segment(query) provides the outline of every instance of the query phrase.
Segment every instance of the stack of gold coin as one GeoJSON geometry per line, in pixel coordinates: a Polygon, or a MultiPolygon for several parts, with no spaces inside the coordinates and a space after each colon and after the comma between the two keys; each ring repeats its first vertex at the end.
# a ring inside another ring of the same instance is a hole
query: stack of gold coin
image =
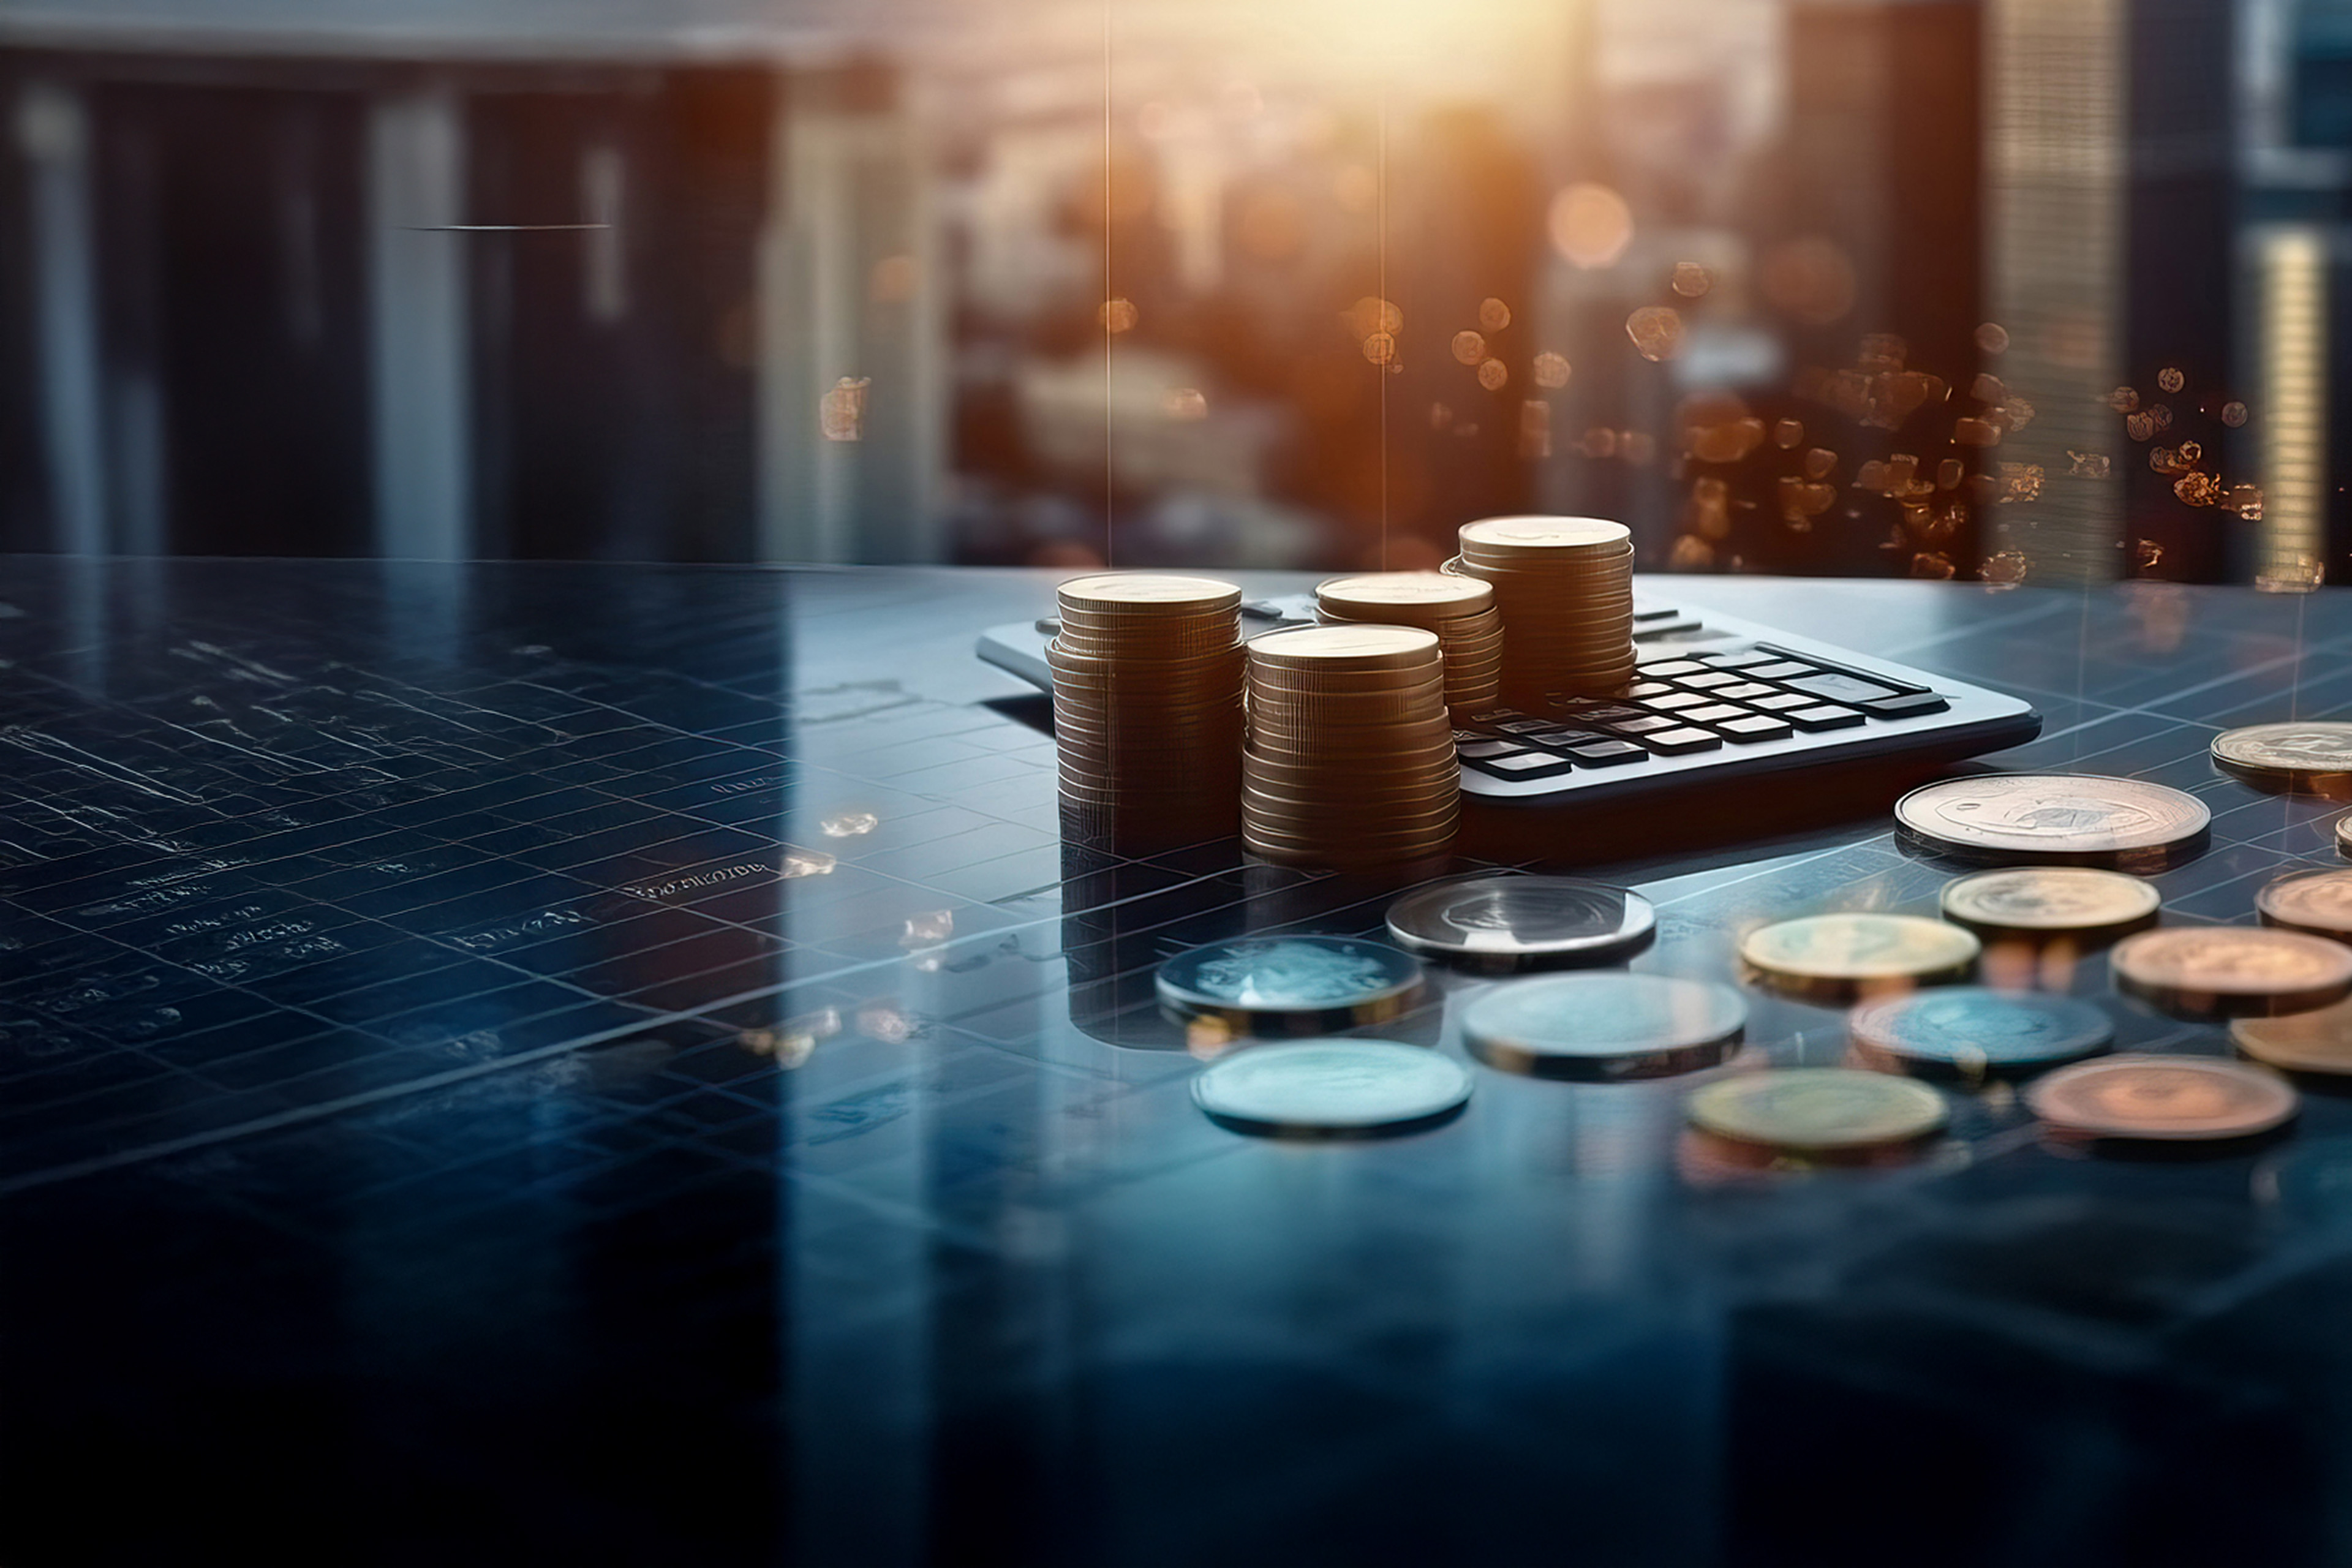
{"type": "Polygon", "coordinates": [[[1108,837],[1130,838],[1146,834],[1176,841],[1230,834],[1235,828],[1244,715],[1241,683],[1246,658],[1239,634],[1239,587],[1212,579],[1146,574],[1105,574],[1075,579],[1059,587],[1059,633],[1046,650],[1054,679],[1055,720],[1064,811],[1108,837]]]}
{"type": "Polygon", "coordinates": [[[1295,863],[1336,865],[1414,858],[1442,849],[1455,832],[1460,773],[1444,696],[1444,662],[1437,635],[1414,627],[1337,624],[1262,636],[1248,644],[1249,738],[1242,763],[1241,816],[1244,844],[1262,857],[1295,863]]]}
{"type": "Polygon", "coordinates": [[[1450,708],[1473,710],[1493,706],[1497,697],[1503,660],[1503,629],[1492,586],[1475,578],[1437,572],[1399,572],[1336,578],[1318,585],[1318,617],[1325,623],[1377,623],[1420,627],[1438,635],[1444,662],[1446,702],[1450,708]]]}
{"type": "Polygon", "coordinates": [[[1466,524],[1459,531],[1460,554],[1444,564],[1447,572],[1485,581],[1494,585],[1505,629],[1502,694],[1517,706],[1539,712],[1553,694],[1607,695],[1630,683],[1635,666],[1631,575],[1634,552],[1629,531],[1621,524],[1598,519],[1532,516],[1487,519],[1466,524]]]}

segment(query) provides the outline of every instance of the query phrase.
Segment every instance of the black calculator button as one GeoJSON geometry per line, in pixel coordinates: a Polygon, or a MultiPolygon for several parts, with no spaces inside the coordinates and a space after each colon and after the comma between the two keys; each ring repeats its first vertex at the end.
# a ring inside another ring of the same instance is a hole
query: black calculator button
{"type": "Polygon", "coordinates": [[[1637,605],[1633,611],[1633,620],[1638,623],[1677,618],[1683,614],[1677,608],[1648,606],[1637,605]]]}
{"type": "Polygon", "coordinates": [[[1528,717],[1516,709],[1505,707],[1497,707],[1467,715],[1465,721],[1472,726],[1486,730],[1491,730],[1505,722],[1528,717]]]}
{"type": "Polygon", "coordinates": [[[1742,681],[1733,685],[1714,688],[1713,695],[1726,701],[1752,702],[1759,699],[1785,694],[1776,693],[1772,688],[1753,682],[1742,681]]]}
{"type": "Polygon", "coordinates": [[[1748,743],[1788,738],[1791,732],[1790,723],[1778,718],[1758,714],[1724,721],[1716,726],[1734,743],[1748,743]]]}
{"type": "Polygon", "coordinates": [[[1742,683],[1740,677],[1727,672],[1717,671],[1680,678],[1680,684],[1688,689],[1709,689],[1742,683]]]}
{"type": "Polygon", "coordinates": [[[1651,709],[1667,711],[1712,704],[1713,700],[1703,693],[1675,691],[1658,697],[1644,700],[1644,705],[1651,709]]]}
{"type": "Polygon", "coordinates": [[[1703,630],[1702,623],[1696,619],[1684,618],[1646,624],[1637,621],[1633,628],[1633,638],[1637,643],[1659,637],[1703,630]]]}
{"type": "Polygon", "coordinates": [[[1810,732],[1853,727],[1864,723],[1866,715],[1855,710],[1833,705],[1816,705],[1790,710],[1784,715],[1797,729],[1810,732]]]}
{"type": "Polygon", "coordinates": [[[1529,718],[1519,718],[1500,722],[1490,726],[1503,733],[1519,735],[1538,733],[1557,728],[1550,721],[1529,718]]]}
{"type": "Polygon", "coordinates": [[[1890,698],[1898,695],[1892,687],[1867,681],[1848,675],[1814,672],[1783,681],[1787,686],[1823,700],[1841,703],[1860,704],[1890,698]]]}
{"type": "Polygon", "coordinates": [[[1678,719],[1667,716],[1653,715],[1614,722],[1608,727],[1618,734],[1644,735],[1680,727],[1678,719]]]}
{"type": "Polygon", "coordinates": [[[1802,693],[1781,692],[1749,700],[1751,706],[1770,710],[1782,711],[1818,705],[1818,700],[1802,693]]]}
{"type": "Polygon", "coordinates": [[[1871,714],[1881,719],[1908,717],[1943,711],[1949,706],[1941,695],[1930,691],[1902,694],[1864,702],[1860,705],[1871,714]]]}
{"type": "Polygon", "coordinates": [[[1642,743],[1653,752],[1667,755],[1676,755],[1716,749],[1723,743],[1720,737],[1707,731],[1685,727],[1681,727],[1642,736],[1642,743]]]}
{"type": "Polygon", "coordinates": [[[1458,745],[1458,756],[1466,761],[1478,761],[1499,756],[1516,754],[1522,749],[1509,742],[1492,739],[1480,739],[1458,745]]]}
{"type": "Polygon", "coordinates": [[[1572,747],[1568,753],[1585,766],[1613,766],[1638,761],[1649,754],[1643,746],[1621,741],[1603,741],[1597,743],[1572,747]]]}
{"type": "MultiPolygon", "coordinates": [[[[1639,710],[1618,704],[1601,702],[1590,700],[1572,700],[1559,706],[1563,718],[1583,724],[1604,725],[1619,721],[1641,716],[1639,710]]],[[[1671,689],[1659,685],[1658,689],[1662,691],[1671,689]]]]}
{"type": "Polygon", "coordinates": [[[1570,771],[1574,764],[1567,759],[1541,751],[1528,751],[1472,762],[1472,765],[1493,775],[1505,778],[1541,778],[1570,771]]]}
{"type": "Polygon", "coordinates": [[[1682,709],[1675,716],[1686,723],[1716,726],[1747,716],[1747,710],[1731,705],[1719,703],[1702,707],[1682,709]]]}

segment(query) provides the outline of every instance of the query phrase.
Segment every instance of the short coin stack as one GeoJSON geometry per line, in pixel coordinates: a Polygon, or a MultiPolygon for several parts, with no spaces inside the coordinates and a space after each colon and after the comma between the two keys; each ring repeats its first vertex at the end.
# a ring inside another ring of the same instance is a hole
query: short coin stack
{"type": "Polygon", "coordinates": [[[1445,696],[1448,706],[1461,710],[1490,708],[1496,701],[1503,662],[1503,627],[1493,587],[1473,577],[1436,572],[1396,572],[1335,578],[1318,585],[1318,614],[1323,623],[1378,623],[1418,627],[1438,635],[1445,665],[1445,696]]]}
{"type": "Polygon", "coordinates": [[[1240,588],[1213,579],[1145,574],[1106,574],[1075,579],[1059,587],[1059,634],[1046,650],[1054,679],[1055,720],[1064,809],[1091,837],[1129,841],[1147,837],[1178,844],[1233,833],[1244,720],[1241,692],[1245,657],[1239,632],[1240,588]]]}
{"type": "Polygon", "coordinates": [[[1424,630],[1381,626],[1332,625],[1264,635],[1248,644],[1249,740],[1242,760],[1241,816],[1244,844],[1262,857],[1296,863],[1332,865],[1410,859],[1441,850],[1454,833],[1459,809],[1459,770],[1444,698],[1443,661],[1437,635],[1424,630]]]}
{"type": "Polygon", "coordinates": [[[1460,554],[1444,565],[1448,573],[1486,581],[1494,586],[1505,629],[1502,695],[1516,706],[1539,712],[1552,695],[1612,695],[1632,681],[1635,666],[1631,574],[1634,552],[1629,531],[1621,524],[1598,519],[1532,516],[1485,519],[1459,530],[1460,554]]]}

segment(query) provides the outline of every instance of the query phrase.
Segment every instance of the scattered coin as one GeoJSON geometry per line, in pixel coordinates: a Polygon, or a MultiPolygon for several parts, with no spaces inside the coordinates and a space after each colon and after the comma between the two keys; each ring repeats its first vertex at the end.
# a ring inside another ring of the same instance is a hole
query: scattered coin
{"type": "Polygon", "coordinates": [[[1987,936],[2014,941],[2046,942],[2063,937],[2087,944],[2107,942],[2155,923],[2161,896],[2153,884],[2121,873],[2084,868],[2035,867],[1979,872],[1955,879],[1943,889],[1940,906],[1946,918],[1987,936]]]}
{"type": "Polygon", "coordinates": [[[2242,780],[2270,790],[2342,798],[2352,796],[2352,721],[2304,721],[2248,726],[2224,731],[2210,742],[2210,754],[2218,766],[2242,780]]]}
{"type": "Polygon", "coordinates": [[[2318,1009],[2275,1017],[2235,1019],[2230,1026],[2231,1039],[2244,1054],[2280,1069],[2315,1074],[2352,1075],[2352,999],[2318,1009]]]}
{"type": "Polygon", "coordinates": [[[1706,1085],[1692,1094],[1685,1110],[1690,1122],[1704,1131],[1738,1142],[1801,1151],[1833,1151],[1914,1142],[1940,1130],[1948,1117],[1944,1099],[1934,1089],[1914,1080],[1856,1069],[1809,1068],[1745,1074],[1706,1085]]]}
{"type": "Polygon", "coordinates": [[[2266,924],[2352,943],[2352,869],[2320,869],[2298,873],[2275,880],[2256,893],[2256,909],[2266,924]]]}
{"type": "Polygon", "coordinates": [[[2285,930],[2218,926],[2174,928],[2147,931],[2127,938],[2114,950],[2111,961],[2118,987],[2175,1016],[2197,1019],[2299,1013],[2326,1006],[2352,993],[2352,948],[2322,938],[2285,930]]]}
{"type": "Polygon", "coordinates": [[[1927,984],[1965,977],[1979,954],[1980,945],[1975,935],[1957,926],[1920,917],[1864,912],[1824,914],[1782,921],[1759,928],[1742,942],[1739,954],[1753,976],[1791,994],[1824,999],[1841,999],[1874,990],[1927,984]]]}
{"type": "Polygon", "coordinates": [[[2292,1088],[2274,1075],[2240,1064],[2217,1059],[2136,1054],[2117,1056],[2063,1068],[2034,1082],[2024,1093],[2028,1108],[2054,1129],[2079,1136],[2169,1141],[2219,1140],[2252,1136],[2281,1125],[2294,1115],[2298,1098],[2292,1088]]]}
{"type": "Polygon", "coordinates": [[[1493,1067],[1536,1076],[1615,1079],[1665,1076],[1717,1065],[1737,1047],[1744,1030],[1748,1007],[1736,991],[1717,983],[1612,972],[1507,982],[1475,998],[1463,1013],[1462,1026],[1466,1048],[1493,1067]]]}
{"type": "Polygon", "coordinates": [[[1648,900],[1631,891],[1576,879],[1513,875],[1482,875],[1438,882],[1415,890],[1391,904],[1386,919],[1391,938],[1402,948],[1472,968],[1502,971],[1613,962],[1646,947],[1654,936],[1654,911],[1648,900]]]}
{"type": "Polygon", "coordinates": [[[2113,1026],[2101,1009],[2086,1002],[2061,996],[2000,992],[1972,986],[1952,986],[1864,1004],[1848,1018],[1852,1037],[1865,1055],[1949,1068],[1970,1077],[2032,1068],[2083,1058],[2105,1050],[2113,1038],[2113,1026]]]}
{"type": "Polygon", "coordinates": [[[1421,965],[1412,955],[1380,942],[1312,934],[1237,938],[1190,950],[1162,963],[1155,985],[1162,1010],[1178,1023],[1212,1023],[1234,1035],[1310,1035],[1386,1020],[1400,1016],[1418,1001],[1425,986],[1421,965]]]}
{"type": "Polygon", "coordinates": [[[1458,1110],[1471,1096],[1471,1075],[1460,1063],[1432,1049],[1388,1041],[1341,1038],[1260,1046],[1235,1051],[1205,1068],[1193,1080],[1193,1099],[1212,1118],[1239,1130],[1280,1135],[1360,1136],[1408,1131],[1434,1123],[1458,1110]]]}
{"type": "Polygon", "coordinates": [[[1904,795],[1895,807],[1899,836],[1917,847],[1966,858],[2103,865],[2125,869],[2158,869],[2186,857],[2200,845],[2210,821],[2208,810],[2196,797],[2168,787],[2129,779],[2063,774],[1996,774],[1955,779],[1924,786],[1904,795]]]}

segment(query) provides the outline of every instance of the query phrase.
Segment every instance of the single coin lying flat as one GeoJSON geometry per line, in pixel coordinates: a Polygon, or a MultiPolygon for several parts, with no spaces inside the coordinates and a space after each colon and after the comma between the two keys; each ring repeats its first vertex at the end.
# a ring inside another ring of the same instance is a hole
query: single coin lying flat
{"type": "Polygon", "coordinates": [[[1955,879],[1944,888],[1940,900],[1944,917],[1988,937],[2040,942],[2068,939],[2086,944],[2107,942],[2155,923],[2161,897],[2153,883],[2118,872],[2081,867],[2024,867],[1979,872],[1955,879]]]}
{"type": "Polygon", "coordinates": [[[2335,721],[2302,721],[2248,726],[2223,731],[2210,742],[2210,755],[2219,767],[2242,780],[2269,790],[2344,798],[2352,795],[2352,723],[2335,721]]]}
{"type": "Polygon", "coordinates": [[[2111,960],[2117,987],[2176,1016],[2197,1019],[2298,1013],[2326,1006],[2352,993],[2352,946],[2282,928],[2174,927],[2126,938],[2113,952],[2111,960]]]}
{"type": "Polygon", "coordinates": [[[1965,929],[1923,917],[1860,912],[1804,917],[1760,927],[1743,939],[1739,955],[1753,975],[1791,994],[1826,998],[1844,997],[1876,989],[1932,984],[1965,976],[1980,953],[1980,942],[1965,929]]]}
{"type": "Polygon", "coordinates": [[[1507,982],[1475,998],[1462,1015],[1465,1047],[1490,1066],[1534,1076],[1624,1079],[1671,1075],[1718,1065],[1742,1038],[1748,1008],[1737,991],[1715,983],[1643,974],[1599,973],[1507,982]]]}
{"type": "Polygon", "coordinates": [[[1822,1152],[1916,1142],[1941,1129],[1948,1118],[1947,1103],[1935,1089],[1914,1080],[1855,1069],[1807,1068],[1744,1074],[1705,1086],[1693,1093],[1686,1106],[1688,1120],[1701,1130],[1738,1142],[1822,1152]]]}
{"type": "Polygon", "coordinates": [[[2077,999],[2031,993],[1999,992],[1973,986],[1951,986],[1863,1005],[1849,1016],[1849,1029],[1855,1043],[1866,1055],[1949,1069],[1971,1076],[2026,1070],[2077,1059],[2105,1050],[2113,1038],[2113,1025],[2097,1006],[2077,999]]]}
{"type": "Polygon", "coordinates": [[[2025,1092],[2027,1106],[2054,1130],[2078,1136],[2162,1141],[2219,1140],[2252,1136],[2280,1126],[2294,1115],[2299,1100],[2293,1089],[2273,1074],[2240,1064],[2210,1058],[2124,1054],[2061,1068],[2036,1081],[2025,1092]]]}
{"type": "Polygon", "coordinates": [[[2257,911],[2265,924],[2352,943],[2352,869],[2319,869],[2293,874],[2270,883],[2256,894],[2257,911]]]}
{"type": "Polygon", "coordinates": [[[1213,1119],[1238,1130],[1279,1135],[1360,1136],[1404,1131],[1433,1124],[1454,1113],[1471,1096],[1472,1077],[1460,1063],[1430,1048],[1387,1041],[1345,1038],[1325,1038],[1241,1048],[1208,1066],[1193,1079],[1195,1102],[1213,1119]]]}
{"type": "Polygon", "coordinates": [[[2058,774],[1995,774],[1949,780],[1918,788],[1903,796],[1895,808],[1900,834],[1907,843],[1961,858],[2096,865],[2127,868],[2158,868],[2194,850],[2210,828],[2210,812],[2196,797],[2166,786],[2115,777],[2058,774]]]}
{"type": "Polygon", "coordinates": [[[1479,970],[1514,970],[1613,962],[1646,947],[1654,936],[1654,911],[1648,900],[1631,891],[1576,879],[1540,876],[1486,875],[1439,881],[1409,893],[1391,905],[1386,917],[1390,936],[1401,948],[1479,970]]]}

